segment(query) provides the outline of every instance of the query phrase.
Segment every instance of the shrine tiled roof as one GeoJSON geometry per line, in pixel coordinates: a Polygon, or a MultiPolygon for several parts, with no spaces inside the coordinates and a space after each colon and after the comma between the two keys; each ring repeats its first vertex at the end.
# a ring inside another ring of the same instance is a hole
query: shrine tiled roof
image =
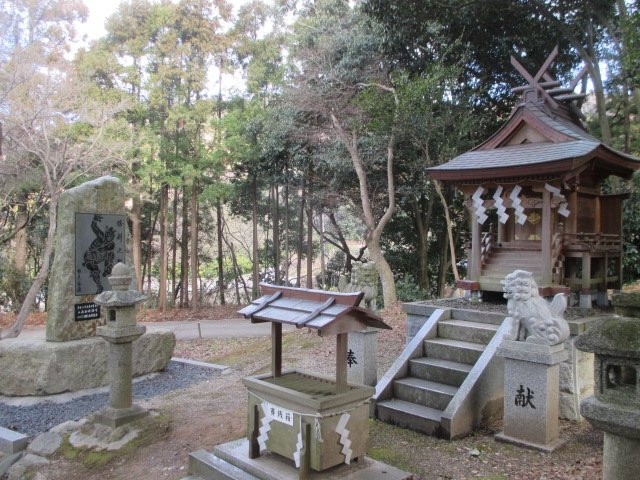
{"type": "Polygon", "coordinates": [[[366,309],[357,306],[363,297],[363,292],[344,293],[277,286],[262,283],[261,288],[264,295],[254,301],[249,305],[238,312],[254,322],[272,322],[296,325],[298,328],[307,327],[322,330],[336,324],[339,320],[344,320],[338,330],[350,331],[359,330],[368,327],[390,329],[381,318],[366,309]]]}
{"type": "Polygon", "coordinates": [[[576,140],[568,142],[557,143],[545,142],[507,146],[490,150],[480,150],[470,151],[456,157],[445,164],[430,168],[429,171],[450,170],[468,170],[524,166],[580,157],[591,154],[601,143],[585,140],[576,140]]]}

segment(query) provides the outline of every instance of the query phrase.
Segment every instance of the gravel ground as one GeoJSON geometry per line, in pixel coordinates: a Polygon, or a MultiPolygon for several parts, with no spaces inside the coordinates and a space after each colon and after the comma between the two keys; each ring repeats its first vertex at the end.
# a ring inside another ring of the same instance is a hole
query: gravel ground
{"type": "MultiPolygon", "coordinates": [[[[71,420],[77,420],[106,405],[108,398],[108,392],[85,395],[62,403],[47,401],[28,406],[12,406],[0,402],[0,426],[32,436],[44,432],[61,423],[71,420]]],[[[164,371],[151,377],[134,383],[133,388],[134,401],[145,399],[164,394],[173,390],[184,388],[196,383],[213,379],[219,375],[220,371],[216,369],[179,363],[171,360],[164,371]]]]}

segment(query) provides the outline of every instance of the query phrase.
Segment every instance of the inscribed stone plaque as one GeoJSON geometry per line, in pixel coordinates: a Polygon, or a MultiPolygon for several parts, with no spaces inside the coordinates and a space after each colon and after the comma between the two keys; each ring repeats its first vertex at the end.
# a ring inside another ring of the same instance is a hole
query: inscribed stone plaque
{"type": "Polygon", "coordinates": [[[79,303],[74,305],[74,317],[76,321],[99,319],[100,317],[100,306],[93,302],[87,302],[85,303],[79,303]]]}
{"type": "Polygon", "coordinates": [[[125,239],[125,225],[126,219],[124,215],[87,213],[76,213],[75,218],[75,296],[98,294],[105,290],[110,290],[108,278],[114,265],[120,262],[124,263],[125,239]]]}

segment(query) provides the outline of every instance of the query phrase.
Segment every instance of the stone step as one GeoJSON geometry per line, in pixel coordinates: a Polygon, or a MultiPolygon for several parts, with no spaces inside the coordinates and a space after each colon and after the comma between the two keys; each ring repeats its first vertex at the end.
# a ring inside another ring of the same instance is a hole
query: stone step
{"type": "Polygon", "coordinates": [[[189,454],[188,466],[189,470],[189,474],[193,475],[197,478],[199,477],[205,480],[259,480],[254,476],[209,452],[202,449],[189,454]]]}
{"type": "Polygon", "coordinates": [[[392,399],[376,403],[377,417],[380,420],[417,431],[430,435],[437,435],[441,428],[440,424],[443,411],[397,399],[392,399]]]}
{"type": "Polygon", "coordinates": [[[472,367],[467,364],[446,360],[430,357],[422,357],[413,359],[409,361],[409,375],[413,377],[421,378],[425,380],[442,383],[458,387],[462,384],[472,367]]]}
{"type": "Polygon", "coordinates": [[[394,394],[395,398],[401,400],[441,410],[445,409],[457,391],[457,387],[414,377],[407,377],[394,381],[394,394]]]}
{"type": "Polygon", "coordinates": [[[484,350],[484,345],[477,343],[468,342],[457,340],[436,338],[424,341],[424,350],[427,356],[474,365],[484,350]]]}
{"type": "Polygon", "coordinates": [[[441,320],[438,324],[438,337],[443,338],[477,343],[488,344],[493,337],[498,328],[498,325],[481,323],[463,320],[441,320]]]}
{"type": "Polygon", "coordinates": [[[500,325],[507,314],[504,314],[474,310],[458,309],[453,309],[451,312],[452,319],[470,321],[480,323],[485,323],[497,325],[500,325]]]}

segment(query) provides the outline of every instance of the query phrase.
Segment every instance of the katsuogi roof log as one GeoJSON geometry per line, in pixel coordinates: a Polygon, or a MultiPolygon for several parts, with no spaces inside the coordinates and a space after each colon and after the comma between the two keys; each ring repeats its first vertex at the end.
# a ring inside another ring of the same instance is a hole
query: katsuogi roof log
{"type": "Polygon", "coordinates": [[[346,333],[352,331],[362,331],[369,327],[384,329],[391,329],[379,316],[366,309],[357,306],[363,297],[363,292],[344,293],[278,286],[262,283],[261,287],[263,296],[255,300],[251,304],[239,311],[246,318],[250,318],[252,323],[271,322],[295,325],[299,328],[306,327],[316,329],[320,335],[346,333]]]}

